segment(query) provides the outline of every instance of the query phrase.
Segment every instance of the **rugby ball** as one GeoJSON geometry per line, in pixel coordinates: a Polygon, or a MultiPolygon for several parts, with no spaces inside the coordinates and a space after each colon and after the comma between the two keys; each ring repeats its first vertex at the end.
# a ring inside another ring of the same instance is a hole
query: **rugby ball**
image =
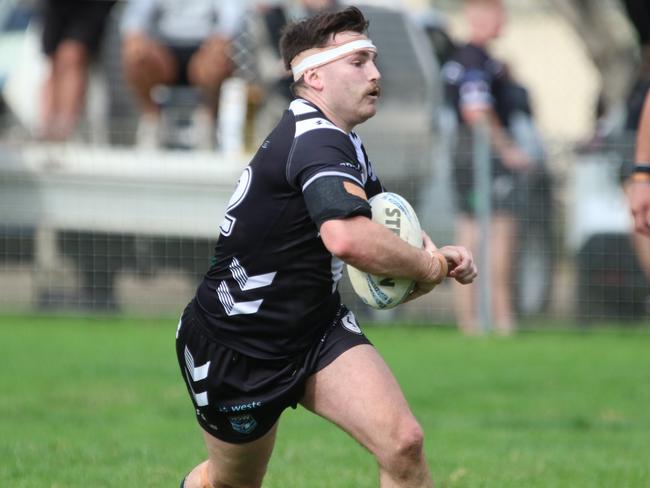
{"type": "MultiPolygon", "coordinates": [[[[402,239],[416,247],[421,248],[423,244],[421,227],[414,209],[404,198],[397,194],[389,192],[383,192],[368,199],[372,210],[372,220],[386,227],[402,239]]],[[[373,308],[380,309],[390,309],[400,304],[411,292],[416,284],[414,280],[373,275],[347,265],[348,277],[355,292],[363,302],[373,308]]]]}

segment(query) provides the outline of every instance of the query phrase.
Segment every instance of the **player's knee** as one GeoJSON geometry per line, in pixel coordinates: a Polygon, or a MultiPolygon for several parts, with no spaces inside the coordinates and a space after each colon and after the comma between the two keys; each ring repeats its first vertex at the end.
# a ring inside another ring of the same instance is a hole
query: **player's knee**
{"type": "Polygon", "coordinates": [[[395,479],[408,479],[411,474],[415,471],[415,467],[420,465],[422,461],[424,441],[424,437],[423,430],[415,420],[406,423],[395,431],[388,447],[388,452],[385,467],[395,479]]]}

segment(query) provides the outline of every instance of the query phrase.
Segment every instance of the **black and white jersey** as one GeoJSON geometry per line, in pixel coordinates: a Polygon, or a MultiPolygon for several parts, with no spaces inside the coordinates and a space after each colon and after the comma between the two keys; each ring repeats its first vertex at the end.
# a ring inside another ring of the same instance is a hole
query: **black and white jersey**
{"type": "Polygon", "coordinates": [[[343,262],[328,251],[319,237],[319,232],[306,207],[302,192],[317,179],[329,176],[341,176],[363,187],[369,197],[382,191],[382,186],[374,174],[359,137],[353,133],[348,134],[334,125],[316,106],[304,100],[293,100],[279,123],[263,143],[249,165],[244,170],[227,208],[215,250],[214,262],[197,290],[196,300],[199,318],[219,341],[239,352],[256,358],[280,358],[298,355],[312,343],[322,329],[332,322],[340,305],[337,284],[342,275],[343,262]]]}

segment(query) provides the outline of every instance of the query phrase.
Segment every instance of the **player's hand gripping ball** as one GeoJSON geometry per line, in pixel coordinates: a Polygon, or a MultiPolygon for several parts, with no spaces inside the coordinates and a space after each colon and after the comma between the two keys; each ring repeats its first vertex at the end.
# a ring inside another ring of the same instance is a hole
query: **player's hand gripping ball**
{"type": "MultiPolygon", "coordinates": [[[[410,204],[402,196],[389,192],[383,192],[368,199],[372,210],[372,220],[384,226],[415,247],[422,248],[423,243],[421,226],[415,212],[410,204]]],[[[348,276],[354,290],[364,303],[375,309],[387,309],[395,307],[405,300],[412,291],[416,284],[414,280],[373,275],[359,270],[347,264],[348,276]]]]}

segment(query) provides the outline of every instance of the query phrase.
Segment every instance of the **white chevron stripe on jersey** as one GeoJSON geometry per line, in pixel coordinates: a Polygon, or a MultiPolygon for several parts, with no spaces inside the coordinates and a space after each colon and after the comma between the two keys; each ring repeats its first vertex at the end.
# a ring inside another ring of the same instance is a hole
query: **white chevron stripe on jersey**
{"type": "Polygon", "coordinates": [[[224,280],[222,281],[217,290],[218,298],[228,316],[253,314],[258,311],[264,299],[244,302],[235,302],[224,280]]]}
{"type": "Polygon", "coordinates": [[[243,267],[236,258],[233,258],[229,268],[233,277],[237,282],[241,290],[243,291],[256,289],[262,287],[269,286],[273,281],[277,272],[273,272],[249,277],[243,267]]]}
{"type": "Polygon", "coordinates": [[[313,130],[322,129],[332,129],[337,130],[347,135],[347,133],[341,129],[325,118],[316,117],[304,120],[300,120],[296,122],[295,129],[294,138],[297,138],[305,133],[313,130]]]}
{"type": "Polygon", "coordinates": [[[316,112],[318,110],[312,106],[305,101],[300,99],[296,99],[290,103],[289,109],[292,111],[294,115],[302,115],[308,113],[316,112]]]}

